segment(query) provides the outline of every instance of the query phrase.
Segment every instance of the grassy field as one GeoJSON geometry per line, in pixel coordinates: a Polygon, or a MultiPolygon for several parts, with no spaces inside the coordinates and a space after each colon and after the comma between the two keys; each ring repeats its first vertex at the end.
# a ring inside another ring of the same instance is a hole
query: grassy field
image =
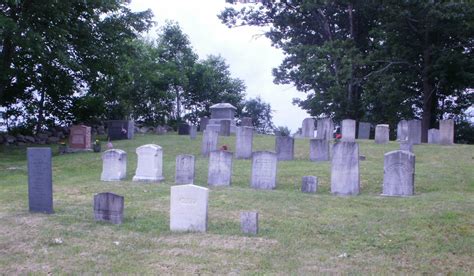
{"type": "MultiPolygon", "coordinates": [[[[175,157],[179,154],[188,153],[196,155],[196,185],[207,186],[207,160],[199,156],[201,137],[191,142],[188,136],[166,135],[139,135],[132,141],[115,141],[114,146],[128,152],[127,180],[120,182],[103,182],[99,180],[102,167],[100,153],[81,153],[53,156],[54,215],[32,214],[28,212],[26,148],[0,147],[0,274],[53,273],[89,273],[260,274],[299,274],[332,273],[380,274],[395,273],[453,273],[474,274],[474,146],[465,145],[441,146],[424,144],[415,146],[416,161],[415,196],[404,198],[380,197],[383,174],[383,154],[398,148],[398,143],[392,142],[386,145],[377,145],[372,141],[360,141],[360,152],[368,159],[360,162],[361,195],[352,197],[335,197],[329,193],[330,162],[313,163],[309,161],[309,140],[296,140],[296,160],[280,162],[278,166],[277,189],[272,191],[259,191],[249,188],[250,160],[234,160],[232,186],[227,188],[214,188],[210,190],[208,233],[170,233],[169,228],[169,193],[174,181],[175,157]],[[147,184],[131,182],[136,166],[135,148],[146,143],[156,143],[164,148],[164,184],[147,184]],[[121,226],[94,222],[92,212],[93,194],[107,191],[125,196],[125,220],[121,226]],[[260,218],[260,232],[256,237],[241,235],[239,213],[244,210],[258,210],[260,218]],[[314,175],[319,177],[319,190],[317,194],[303,194],[299,191],[303,175],[314,175]]],[[[274,150],[274,136],[255,136],[253,150],[274,150]]],[[[230,145],[230,150],[235,148],[235,136],[220,139],[220,144],[230,145]]]]}

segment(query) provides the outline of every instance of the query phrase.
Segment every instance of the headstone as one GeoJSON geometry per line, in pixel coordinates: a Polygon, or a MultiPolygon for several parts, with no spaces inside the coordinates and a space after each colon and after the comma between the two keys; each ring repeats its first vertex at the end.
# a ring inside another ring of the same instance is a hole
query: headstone
{"type": "Polygon", "coordinates": [[[236,132],[236,127],[235,118],[236,107],[228,103],[217,103],[219,104],[212,105],[210,108],[211,114],[211,118],[209,121],[209,125],[219,125],[219,129],[220,127],[222,119],[223,120],[229,120],[230,122],[230,130],[231,134],[236,132]]]}
{"type": "Polygon", "coordinates": [[[408,121],[404,120],[402,120],[398,123],[397,128],[397,140],[399,141],[403,141],[408,140],[408,121]]]}
{"type": "Polygon", "coordinates": [[[178,135],[189,135],[190,130],[190,126],[186,123],[180,123],[178,126],[178,135]]]}
{"type": "Polygon", "coordinates": [[[190,139],[192,140],[196,139],[197,133],[197,126],[192,125],[189,127],[189,131],[190,139]]]}
{"type": "Polygon", "coordinates": [[[400,150],[408,151],[409,152],[413,153],[413,144],[408,141],[400,141],[400,150]]]}
{"type": "Polygon", "coordinates": [[[419,120],[411,120],[409,121],[408,122],[408,140],[413,144],[421,144],[421,121],[419,120]]]}
{"type": "Polygon", "coordinates": [[[220,123],[220,130],[219,135],[224,136],[230,136],[231,130],[231,121],[229,120],[221,120],[220,123]]]}
{"type": "Polygon", "coordinates": [[[439,143],[443,145],[452,145],[454,142],[454,121],[451,119],[447,120],[441,120],[439,123],[439,128],[440,134],[439,143]]]}
{"type": "Polygon", "coordinates": [[[351,119],[346,119],[342,121],[342,141],[350,142],[354,142],[355,141],[356,125],[356,121],[351,119]]]}
{"type": "Polygon", "coordinates": [[[431,144],[439,144],[440,137],[440,133],[438,129],[429,129],[428,132],[428,143],[431,144]]]}
{"type": "Polygon", "coordinates": [[[302,123],[302,136],[305,137],[313,138],[314,137],[315,123],[314,119],[312,118],[305,118],[302,123]]]}
{"type": "Polygon", "coordinates": [[[316,138],[330,141],[333,139],[333,135],[334,127],[333,122],[331,118],[324,118],[322,119],[318,119],[317,122],[317,133],[316,138]]]}
{"type": "Polygon", "coordinates": [[[360,186],[359,163],[359,145],[355,142],[339,142],[333,145],[333,151],[331,171],[331,193],[337,195],[355,195],[359,194],[360,186]]]}
{"type": "Polygon", "coordinates": [[[209,160],[208,177],[208,186],[229,186],[231,185],[233,153],[228,151],[220,150],[215,151],[211,151],[209,160]]]}
{"type": "Polygon", "coordinates": [[[180,155],[176,156],[175,182],[177,184],[194,184],[195,172],[195,158],[193,155],[183,154],[184,155],[180,155]]]}
{"type": "Polygon", "coordinates": [[[206,116],[200,118],[200,129],[199,129],[202,133],[205,129],[206,131],[206,128],[209,122],[209,118],[206,116]]]}
{"type": "Polygon", "coordinates": [[[38,212],[50,214],[54,212],[53,207],[52,171],[51,148],[27,148],[28,183],[29,212],[38,212]]]}
{"type": "Polygon", "coordinates": [[[239,159],[247,159],[251,158],[252,154],[253,146],[253,135],[254,129],[251,127],[242,126],[237,128],[236,139],[236,158],[239,159]]]}
{"type": "Polygon", "coordinates": [[[162,148],[158,145],[152,144],[148,144],[139,147],[135,150],[138,158],[136,172],[133,181],[154,182],[158,182],[164,180],[163,173],[163,152],[162,148]]]}
{"type": "Polygon", "coordinates": [[[371,124],[366,122],[359,122],[358,135],[358,139],[369,139],[370,137],[370,132],[371,124]]]}
{"type": "Polygon", "coordinates": [[[164,126],[160,126],[160,125],[156,127],[155,130],[155,134],[160,135],[166,134],[167,132],[167,128],[164,126]]]}
{"type": "Polygon", "coordinates": [[[414,194],[414,185],[415,163],[415,155],[407,151],[398,150],[389,152],[384,155],[384,162],[383,195],[388,196],[410,196],[414,194]]]}
{"type": "Polygon", "coordinates": [[[133,121],[123,120],[112,120],[107,122],[108,130],[108,136],[110,140],[112,140],[133,139],[135,130],[134,123],[133,121]]]}
{"type": "Polygon", "coordinates": [[[293,160],[294,158],[294,138],[289,136],[275,136],[275,150],[278,160],[282,161],[287,160],[293,160]]]}
{"type": "Polygon", "coordinates": [[[328,140],[320,139],[310,139],[310,160],[313,161],[329,161],[330,159],[330,155],[329,142],[328,140]]]}
{"type": "Polygon", "coordinates": [[[221,128],[220,124],[209,124],[206,126],[206,130],[211,131],[213,131],[219,134],[221,132],[221,128]]]}
{"type": "Polygon", "coordinates": [[[275,153],[266,151],[258,151],[253,153],[252,160],[251,187],[257,189],[276,189],[277,160],[277,156],[275,153]]]}
{"type": "Polygon", "coordinates": [[[94,200],[93,204],[94,212],[94,217],[96,221],[105,221],[110,222],[114,224],[121,224],[123,220],[124,204],[124,197],[122,196],[107,192],[105,193],[101,193],[94,195],[94,200]]]}
{"type": "Polygon", "coordinates": [[[317,193],[318,179],[316,176],[303,176],[302,178],[302,182],[301,191],[304,193],[317,193]]]}
{"type": "Polygon", "coordinates": [[[126,177],[127,159],[127,155],[125,151],[118,149],[111,149],[106,151],[102,153],[103,167],[101,177],[101,181],[120,181],[126,177]]]}
{"type": "Polygon", "coordinates": [[[255,235],[258,234],[258,212],[252,211],[245,211],[240,213],[241,227],[241,229],[242,233],[247,234],[255,235]]]}
{"type": "Polygon", "coordinates": [[[389,125],[387,124],[378,124],[377,126],[376,124],[375,135],[375,143],[380,144],[385,144],[389,142],[389,125]]]}
{"type": "Polygon", "coordinates": [[[250,117],[243,117],[241,120],[241,126],[253,127],[252,120],[252,118],[250,117]]]}
{"type": "Polygon", "coordinates": [[[186,231],[203,232],[207,231],[208,209],[208,189],[203,187],[198,186],[192,184],[171,186],[170,205],[170,231],[186,231]]]}
{"type": "Polygon", "coordinates": [[[209,153],[217,149],[218,139],[218,132],[213,131],[208,129],[206,129],[203,134],[203,136],[201,148],[201,154],[206,157],[209,156],[209,153]]]}
{"type": "Polygon", "coordinates": [[[91,127],[86,126],[82,125],[75,125],[70,128],[69,141],[69,148],[75,150],[90,150],[92,146],[91,145],[91,127]]]}

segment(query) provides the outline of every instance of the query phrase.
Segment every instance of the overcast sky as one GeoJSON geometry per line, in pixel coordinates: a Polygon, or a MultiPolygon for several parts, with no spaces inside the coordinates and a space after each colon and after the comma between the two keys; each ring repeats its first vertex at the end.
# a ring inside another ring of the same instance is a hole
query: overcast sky
{"type": "Polygon", "coordinates": [[[209,55],[215,55],[220,54],[230,66],[231,76],[243,79],[247,87],[247,98],[254,98],[259,95],[266,102],[270,103],[273,110],[273,121],[276,126],[288,126],[293,133],[300,127],[303,119],[309,115],[297,106],[292,105],[292,99],[296,97],[304,98],[305,94],[297,91],[290,85],[277,85],[273,84],[272,68],[277,67],[284,57],[281,51],[272,47],[269,40],[262,36],[254,37],[263,33],[261,29],[254,27],[241,27],[230,29],[221,23],[217,17],[226,5],[225,0],[206,0],[202,1],[178,0],[132,0],[131,5],[132,10],[139,11],[149,9],[153,11],[157,25],[148,35],[152,37],[156,37],[157,28],[164,25],[166,19],[178,22],[184,32],[189,36],[192,46],[201,59],[205,59],[209,55]]]}

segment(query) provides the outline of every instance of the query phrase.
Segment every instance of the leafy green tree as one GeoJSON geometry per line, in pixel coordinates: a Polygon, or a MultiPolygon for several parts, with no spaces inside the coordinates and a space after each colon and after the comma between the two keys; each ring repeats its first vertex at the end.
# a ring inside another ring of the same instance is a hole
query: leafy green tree
{"type": "Polygon", "coordinates": [[[263,101],[260,97],[255,97],[257,98],[246,100],[244,103],[242,112],[242,116],[252,118],[252,124],[259,133],[267,134],[272,133],[275,127],[272,122],[272,115],[273,111],[271,109],[271,105],[263,101]]]}

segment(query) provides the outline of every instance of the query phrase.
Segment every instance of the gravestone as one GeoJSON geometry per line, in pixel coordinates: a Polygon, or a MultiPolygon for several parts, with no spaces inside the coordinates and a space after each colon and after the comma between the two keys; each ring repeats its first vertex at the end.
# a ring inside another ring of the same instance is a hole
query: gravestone
{"type": "Polygon", "coordinates": [[[82,125],[76,125],[71,127],[70,126],[69,143],[69,148],[73,150],[91,150],[92,145],[91,144],[91,127],[86,126],[82,125]]]}
{"type": "Polygon", "coordinates": [[[96,221],[105,221],[110,222],[113,224],[120,224],[123,222],[124,204],[124,197],[122,196],[107,192],[105,193],[101,193],[94,195],[93,206],[94,213],[94,217],[96,221]]]}
{"type": "Polygon", "coordinates": [[[203,232],[207,231],[208,209],[208,189],[203,187],[198,186],[192,184],[171,186],[170,205],[170,231],[188,231],[203,232]]]}
{"type": "Polygon", "coordinates": [[[310,139],[310,160],[313,161],[329,161],[330,159],[330,155],[329,142],[328,140],[318,139],[310,139]]]}
{"type": "Polygon", "coordinates": [[[240,213],[241,229],[242,233],[247,234],[255,235],[258,234],[258,212],[252,211],[245,211],[240,213]]]}
{"type": "Polygon", "coordinates": [[[398,150],[389,152],[384,155],[384,167],[383,190],[382,196],[410,196],[414,194],[414,185],[415,163],[415,155],[407,151],[398,150]]]}
{"type": "Polygon", "coordinates": [[[189,131],[190,139],[192,140],[196,139],[197,133],[197,126],[192,125],[189,127],[189,131]]]}
{"type": "Polygon", "coordinates": [[[322,139],[330,141],[333,140],[333,135],[334,127],[333,122],[331,118],[324,118],[322,119],[318,119],[317,122],[317,133],[316,138],[318,139],[322,139]]]}
{"type": "Polygon", "coordinates": [[[314,137],[315,123],[314,119],[312,118],[305,118],[302,123],[302,137],[307,137],[312,138],[314,137]]]}
{"type": "Polygon", "coordinates": [[[219,135],[224,136],[230,136],[231,130],[231,121],[229,120],[221,120],[220,123],[220,130],[219,135]]]}
{"type": "Polygon", "coordinates": [[[440,137],[440,133],[438,129],[429,129],[428,132],[428,143],[431,144],[439,144],[440,137]]]}
{"type": "Polygon", "coordinates": [[[351,119],[346,119],[342,121],[342,136],[341,141],[349,142],[353,142],[355,141],[356,125],[356,121],[351,119]]]}
{"type": "Polygon", "coordinates": [[[29,212],[38,212],[50,214],[54,212],[53,207],[52,171],[51,148],[27,148],[28,185],[29,212]]]}
{"type": "Polygon", "coordinates": [[[136,172],[133,181],[154,182],[159,182],[164,180],[163,173],[163,152],[162,148],[158,145],[152,144],[148,144],[139,147],[135,150],[138,158],[136,172]]]}
{"type": "Polygon", "coordinates": [[[101,181],[120,181],[126,177],[127,159],[127,155],[125,151],[118,149],[111,149],[106,151],[102,153],[103,167],[101,177],[101,181]]]}
{"type": "Polygon", "coordinates": [[[333,145],[333,151],[331,170],[331,193],[337,195],[355,195],[359,194],[360,186],[359,163],[359,145],[355,142],[339,142],[333,145]]]}
{"type": "Polygon", "coordinates": [[[369,139],[370,137],[370,132],[371,124],[366,122],[359,122],[358,135],[358,139],[369,139]]]}
{"type": "Polygon", "coordinates": [[[158,125],[155,129],[155,134],[159,135],[163,135],[167,133],[167,128],[164,126],[158,125]]]}
{"type": "Polygon", "coordinates": [[[265,151],[258,151],[253,153],[252,160],[251,182],[250,185],[252,188],[259,189],[275,189],[276,187],[277,161],[277,157],[276,153],[265,151]]]}
{"type": "Polygon", "coordinates": [[[210,152],[213,151],[217,149],[218,139],[218,132],[213,131],[208,129],[204,130],[201,147],[201,152],[202,156],[208,157],[210,152]]]}
{"type": "Polygon", "coordinates": [[[241,120],[241,126],[253,127],[252,120],[252,118],[250,117],[243,117],[241,120]]]}
{"type": "Polygon", "coordinates": [[[397,128],[397,140],[399,141],[403,141],[408,140],[408,121],[404,120],[402,120],[398,123],[397,128]]]}
{"type": "Polygon", "coordinates": [[[293,160],[294,158],[294,138],[289,136],[275,136],[275,150],[278,160],[282,161],[289,160],[293,160]]]}
{"type": "Polygon", "coordinates": [[[200,119],[200,130],[202,133],[205,129],[206,131],[206,128],[209,122],[209,118],[206,116],[202,117],[200,119]]]}
{"type": "Polygon", "coordinates": [[[408,141],[400,141],[400,150],[408,151],[409,152],[413,153],[413,144],[408,141]]]}
{"type": "Polygon", "coordinates": [[[220,150],[215,151],[211,151],[209,160],[208,177],[208,186],[229,186],[231,185],[233,153],[228,151],[220,150]]]}
{"type": "Polygon", "coordinates": [[[419,120],[414,120],[416,119],[408,121],[408,140],[413,144],[421,144],[421,121],[419,120]]]}
{"type": "Polygon", "coordinates": [[[110,140],[112,140],[133,139],[135,130],[134,123],[133,121],[125,120],[109,120],[111,121],[107,121],[107,124],[108,136],[110,140]]]}
{"type": "Polygon", "coordinates": [[[194,184],[195,172],[195,158],[193,155],[183,154],[176,156],[175,182],[177,184],[194,184]]]}
{"type": "Polygon", "coordinates": [[[302,178],[302,182],[301,191],[304,193],[315,193],[317,192],[318,184],[318,178],[315,176],[303,176],[302,178]]]}
{"type": "Polygon", "coordinates": [[[377,126],[376,124],[375,135],[375,143],[378,144],[385,144],[389,142],[389,125],[387,124],[378,124],[377,126]]]}
{"type": "Polygon", "coordinates": [[[219,104],[212,105],[210,108],[211,114],[211,118],[209,121],[209,125],[219,125],[218,129],[220,129],[220,125],[223,120],[230,121],[230,130],[231,134],[236,132],[235,113],[237,109],[232,105],[228,103],[217,103],[219,104]]]}
{"type": "Polygon", "coordinates": [[[253,135],[254,129],[251,127],[242,126],[237,128],[236,139],[236,158],[239,159],[247,159],[251,158],[252,154],[253,146],[253,135]]]}
{"type": "Polygon", "coordinates": [[[439,139],[439,143],[442,145],[452,145],[454,142],[454,121],[451,119],[447,120],[441,120],[439,123],[439,132],[440,130],[439,139]]]}
{"type": "Polygon", "coordinates": [[[189,135],[190,133],[190,126],[186,123],[180,123],[178,126],[178,135],[189,135]]]}

